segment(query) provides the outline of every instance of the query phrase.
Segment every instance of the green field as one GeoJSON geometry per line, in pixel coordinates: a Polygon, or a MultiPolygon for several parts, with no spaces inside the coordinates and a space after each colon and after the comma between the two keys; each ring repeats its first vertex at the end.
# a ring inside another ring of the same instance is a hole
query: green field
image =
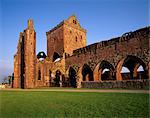
{"type": "Polygon", "coordinates": [[[135,93],[91,93],[69,92],[61,92],[39,91],[0,91],[0,112],[1,110],[0,117],[3,118],[56,118],[54,117],[61,118],[83,118],[104,117],[108,118],[112,117],[117,118],[138,117],[147,118],[149,117],[149,94],[135,93]]]}

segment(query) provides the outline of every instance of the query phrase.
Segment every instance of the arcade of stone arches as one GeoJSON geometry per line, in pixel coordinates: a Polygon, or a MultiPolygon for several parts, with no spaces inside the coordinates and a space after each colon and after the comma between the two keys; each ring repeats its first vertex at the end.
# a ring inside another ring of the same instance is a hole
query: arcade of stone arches
{"type": "Polygon", "coordinates": [[[51,76],[51,70],[49,70],[50,86],[55,86],[60,87],[58,86],[67,87],[79,87],[81,86],[81,82],[92,81],[115,81],[128,80],[147,79],[148,79],[148,64],[147,64],[141,59],[135,56],[132,56],[130,55],[125,58],[121,59],[115,66],[108,61],[107,60],[103,60],[98,63],[93,70],[88,64],[84,64],[78,69],[76,69],[72,66],[69,67],[66,72],[66,75],[62,74],[63,73],[59,70],[56,71],[54,77],[51,76]]]}

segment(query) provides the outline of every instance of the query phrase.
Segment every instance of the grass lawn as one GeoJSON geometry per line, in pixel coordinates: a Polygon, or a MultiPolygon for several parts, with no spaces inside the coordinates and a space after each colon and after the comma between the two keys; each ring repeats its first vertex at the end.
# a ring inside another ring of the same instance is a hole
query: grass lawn
{"type": "Polygon", "coordinates": [[[61,118],[59,117],[64,118],[62,117],[69,118],[83,118],[104,117],[108,118],[112,117],[119,118],[133,117],[148,118],[149,116],[149,94],[135,93],[91,93],[69,92],[60,92],[40,91],[0,91],[0,112],[1,110],[0,117],[3,118],[56,118],[54,117],[61,118]]]}

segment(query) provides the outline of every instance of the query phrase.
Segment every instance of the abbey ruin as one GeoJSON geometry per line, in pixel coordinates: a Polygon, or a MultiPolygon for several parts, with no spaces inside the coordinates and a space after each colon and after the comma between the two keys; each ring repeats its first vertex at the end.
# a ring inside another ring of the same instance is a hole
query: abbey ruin
{"type": "MultiPolygon", "coordinates": [[[[47,55],[42,51],[36,55],[36,34],[32,20],[28,20],[28,27],[24,31],[20,33],[17,49],[17,51],[14,56],[14,75],[13,88],[26,88],[49,87],[77,87],[77,88],[94,86],[91,84],[99,84],[105,82],[107,83],[112,82],[130,82],[134,81],[139,82],[144,82],[150,78],[150,60],[149,56],[150,52],[149,47],[149,35],[150,27],[141,28],[135,31],[126,33],[119,37],[114,38],[109,40],[96,43],[86,46],[86,30],[81,27],[76,17],[74,15],[65,20],[64,20],[54,28],[46,32],[47,40],[47,55]],[[122,73],[122,67],[126,68],[130,71],[126,73],[122,73]],[[143,71],[138,71],[138,67],[142,67],[143,71]]],[[[112,88],[115,86],[111,86],[112,88]]]]}

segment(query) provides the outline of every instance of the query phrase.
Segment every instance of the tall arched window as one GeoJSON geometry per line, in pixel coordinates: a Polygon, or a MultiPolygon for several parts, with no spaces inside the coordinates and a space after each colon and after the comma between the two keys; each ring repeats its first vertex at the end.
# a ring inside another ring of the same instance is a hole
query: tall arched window
{"type": "Polygon", "coordinates": [[[77,88],[76,87],[76,82],[77,84],[76,80],[76,75],[77,77],[76,72],[72,67],[70,67],[69,72],[69,79],[71,87],[77,88]]]}
{"type": "Polygon", "coordinates": [[[93,72],[90,67],[89,65],[85,64],[84,65],[82,69],[83,82],[84,81],[93,81],[94,80],[93,77],[93,72]]]}
{"type": "Polygon", "coordinates": [[[41,80],[41,72],[39,68],[38,73],[38,80],[41,80]]]}
{"type": "Polygon", "coordinates": [[[114,68],[112,64],[107,61],[104,60],[100,63],[99,70],[101,70],[101,80],[114,80],[115,78],[113,74],[114,68]]]}

